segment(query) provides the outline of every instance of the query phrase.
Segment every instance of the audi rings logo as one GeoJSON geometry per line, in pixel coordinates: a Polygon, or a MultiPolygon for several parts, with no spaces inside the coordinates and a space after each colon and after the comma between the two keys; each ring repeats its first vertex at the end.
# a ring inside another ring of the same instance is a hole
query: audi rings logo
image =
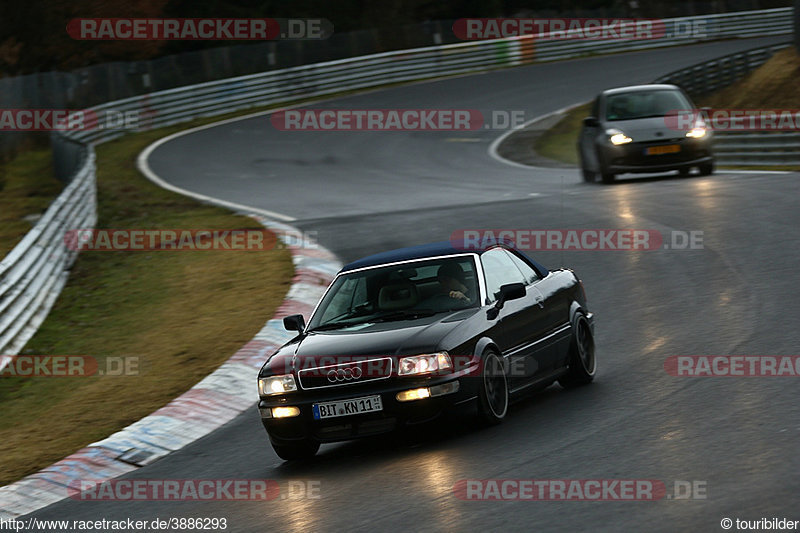
{"type": "Polygon", "coordinates": [[[362,375],[362,369],[359,367],[353,367],[351,368],[347,368],[329,371],[327,375],[328,381],[332,383],[341,382],[359,379],[362,375]]]}

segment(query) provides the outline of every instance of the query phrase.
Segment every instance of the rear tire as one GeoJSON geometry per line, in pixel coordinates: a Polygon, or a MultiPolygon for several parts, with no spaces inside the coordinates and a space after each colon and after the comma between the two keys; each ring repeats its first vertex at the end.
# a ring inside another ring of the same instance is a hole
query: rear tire
{"type": "Polygon", "coordinates": [[[582,312],[577,312],[573,320],[573,337],[571,341],[568,362],[569,368],[567,373],[558,380],[560,385],[565,388],[571,388],[590,383],[594,378],[596,371],[595,346],[592,331],[588,320],[582,312]]]}
{"type": "Polygon", "coordinates": [[[315,455],[319,449],[320,443],[314,440],[306,439],[292,444],[284,445],[277,445],[272,443],[273,448],[278,456],[282,459],[286,461],[309,459],[315,455]]]}
{"type": "Polygon", "coordinates": [[[479,394],[478,411],[479,418],[485,423],[492,425],[499,424],[506,417],[509,401],[509,396],[507,378],[503,362],[497,354],[488,350],[483,356],[483,370],[480,377],[481,382],[479,394]]]}

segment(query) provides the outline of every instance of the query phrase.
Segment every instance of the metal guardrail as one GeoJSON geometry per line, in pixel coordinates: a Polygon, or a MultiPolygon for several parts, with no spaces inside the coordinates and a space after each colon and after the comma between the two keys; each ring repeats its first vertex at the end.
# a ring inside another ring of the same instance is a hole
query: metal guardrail
{"type": "MultiPolygon", "coordinates": [[[[133,112],[139,116],[139,130],[148,130],[259,106],[277,105],[297,100],[394,83],[453,75],[592,54],[630,51],[717,39],[792,32],[792,8],[776,9],[664,20],[667,35],[662,38],[647,41],[556,39],[543,35],[470,42],[390,52],[289,68],[167,90],[111,102],[91,108],[100,115],[105,111],[133,112]],[[703,26],[703,31],[686,35],[678,31],[682,25],[703,26]]],[[[76,142],[86,147],[83,162],[66,189],[36,226],[0,264],[0,354],[17,354],[45,317],[64,283],[67,270],[76,257],[63,246],[64,233],[69,229],[93,227],[96,219],[94,155],[92,145],[121,136],[125,131],[87,129],[59,134],[54,146],[57,167],[67,169],[66,174],[74,168],[77,155],[74,148],[76,142]]]]}
{"type": "Polygon", "coordinates": [[[761,36],[791,35],[793,31],[792,8],[777,8],[768,10],[752,11],[668,19],[664,19],[663,37],[658,38],[629,41],[621,46],[619,40],[598,41],[589,39],[585,40],[543,39],[541,35],[536,37],[536,61],[557,60],[589,55],[626,51],[640,50],[729,38],[741,38],[761,36]]]}
{"type": "MultiPolygon", "coordinates": [[[[718,164],[741,166],[800,166],[800,133],[775,131],[763,132],[747,131],[749,132],[716,132],[714,136],[714,149],[718,164]]],[[[701,96],[728,87],[767,61],[776,52],[792,45],[787,43],[747,51],[722,57],[670,73],[657,79],[654,83],[670,83],[680,86],[692,96],[701,96]]]]}
{"type": "Polygon", "coordinates": [[[748,132],[744,133],[720,132],[715,133],[714,144],[715,156],[719,164],[723,165],[746,166],[800,166],[800,133],[794,132],[748,132]]]}
{"type": "Polygon", "coordinates": [[[95,157],[93,151],[88,150],[82,165],[66,188],[50,206],[35,226],[9,254],[0,262],[0,354],[17,354],[33,335],[48,313],[67,280],[68,269],[74,262],[77,252],[69,250],[63,241],[66,233],[69,229],[94,227],[96,219],[95,157]]]}
{"type": "Polygon", "coordinates": [[[789,43],[785,43],[741,52],[728,55],[672,72],[658,78],[654,83],[670,83],[680,86],[693,97],[700,96],[713,92],[731,85],[770,59],[775,52],[791,46],[789,43]]]}

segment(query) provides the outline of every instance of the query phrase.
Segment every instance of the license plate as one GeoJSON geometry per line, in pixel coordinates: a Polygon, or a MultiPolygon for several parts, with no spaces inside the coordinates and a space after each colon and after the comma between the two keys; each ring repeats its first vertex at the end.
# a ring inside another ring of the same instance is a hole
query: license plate
{"type": "Polygon", "coordinates": [[[371,396],[317,404],[313,404],[313,414],[315,420],[324,419],[373,412],[382,411],[382,403],[380,395],[371,396]]]}
{"type": "Polygon", "coordinates": [[[675,144],[671,145],[664,145],[648,147],[646,150],[646,155],[659,155],[664,154],[675,153],[680,152],[680,145],[675,144]]]}

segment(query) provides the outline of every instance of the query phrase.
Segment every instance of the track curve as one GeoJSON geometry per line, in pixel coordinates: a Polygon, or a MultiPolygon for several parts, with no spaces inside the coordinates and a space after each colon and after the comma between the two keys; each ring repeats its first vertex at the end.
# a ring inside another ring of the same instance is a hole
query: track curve
{"type": "MultiPolygon", "coordinates": [[[[795,379],[684,379],[667,376],[662,364],[669,355],[720,354],[797,354],[799,345],[796,272],[800,215],[792,200],[800,194],[798,175],[719,174],[706,178],[635,178],[607,187],[583,185],[576,170],[527,170],[505,165],[488,156],[487,148],[500,132],[485,130],[463,133],[282,133],[272,128],[265,117],[255,117],[177,137],[153,150],[148,164],[173,186],[291,216],[298,228],[318,231],[318,240],[345,261],[388,248],[448,238],[454,230],[468,228],[640,228],[704,232],[704,249],[688,251],[534,253],[546,266],[572,266],[586,282],[590,306],[597,316],[598,376],[594,385],[566,392],[555,386],[514,406],[504,425],[476,431],[457,419],[402,436],[324,446],[317,460],[303,465],[283,464],[271,450],[254,409],[200,441],[126,477],[135,478],[261,478],[320,482],[320,498],[266,502],[60,502],[35,514],[40,518],[98,519],[107,518],[228,517],[229,531],[282,530],[550,530],[716,530],[722,517],[753,519],[774,516],[796,519],[800,436],[800,410],[795,379]],[[621,479],[697,480],[707,483],[707,499],[648,503],[548,502],[469,502],[456,499],[452,488],[458,480],[491,478],[560,479],[614,478],[621,479]]],[[[527,119],[591,97],[606,86],[650,81],[660,74],[721,55],[778,41],[758,38],[539,65],[389,89],[330,101],[318,107],[399,108],[455,108],[525,110],[527,119]]]]}

